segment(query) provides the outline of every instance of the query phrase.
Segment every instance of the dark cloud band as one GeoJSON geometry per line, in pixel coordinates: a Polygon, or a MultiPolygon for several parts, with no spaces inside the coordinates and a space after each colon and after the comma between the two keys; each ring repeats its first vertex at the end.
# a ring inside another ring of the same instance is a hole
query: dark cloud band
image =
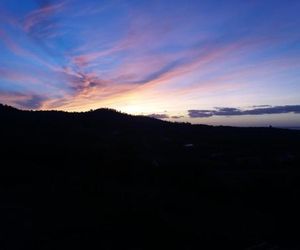
{"type": "Polygon", "coordinates": [[[300,105],[293,105],[277,106],[273,106],[263,105],[265,106],[260,106],[260,108],[254,108],[258,106],[253,106],[253,108],[251,109],[244,110],[236,108],[225,107],[223,108],[216,108],[212,110],[188,110],[188,114],[190,118],[202,118],[216,116],[232,116],[253,115],[257,115],[276,114],[293,113],[300,114],[300,105]]]}
{"type": "Polygon", "coordinates": [[[166,114],[156,114],[154,113],[147,116],[158,119],[166,119],[170,117],[166,114]]]}

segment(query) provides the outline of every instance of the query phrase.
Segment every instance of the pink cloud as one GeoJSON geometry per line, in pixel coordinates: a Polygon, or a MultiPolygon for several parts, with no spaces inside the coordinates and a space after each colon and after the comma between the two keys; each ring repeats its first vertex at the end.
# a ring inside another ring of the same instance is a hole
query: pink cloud
{"type": "Polygon", "coordinates": [[[23,26],[25,31],[28,32],[35,26],[44,21],[51,16],[56,13],[60,11],[64,8],[66,2],[65,1],[60,3],[44,6],[38,9],[33,11],[26,16],[23,26]]]}
{"type": "Polygon", "coordinates": [[[28,74],[19,72],[16,70],[12,70],[8,69],[0,68],[0,79],[3,79],[16,82],[25,83],[23,82],[30,83],[28,82],[37,84],[41,81],[40,80],[32,75],[33,74],[27,73],[28,74]]]}
{"type": "Polygon", "coordinates": [[[6,92],[0,91],[0,99],[2,103],[22,109],[38,109],[42,106],[44,101],[47,100],[47,97],[40,95],[39,95],[32,93],[28,93],[10,92],[6,92]]]}
{"type": "MultiPolygon", "coordinates": [[[[75,72],[69,69],[65,72],[70,78],[70,82],[76,90],[73,95],[71,93],[60,100],[52,102],[48,102],[45,107],[58,108],[71,108],[81,107],[94,104],[108,98],[115,99],[130,93],[139,93],[166,83],[180,76],[201,68],[214,62],[218,60],[226,60],[226,56],[234,51],[250,45],[244,41],[222,46],[212,45],[208,45],[204,48],[191,50],[174,55],[170,58],[165,56],[157,57],[156,55],[145,57],[140,57],[141,61],[137,60],[122,67],[116,69],[111,72],[112,79],[101,79],[95,74],[86,74],[75,72]],[[163,65],[168,65],[169,61],[176,60],[176,57],[182,57],[183,59],[170,68],[163,65]],[[137,78],[133,74],[132,68],[136,70],[138,76],[141,76],[139,83],[136,82],[137,78]],[[122,78],[121,76],[127,76],[127,79],[122,78]],[[113,76],[119,76],[117,78],[113,76]]],[[[189,91],[187,88],[185,91],[189,91]]]]}
{"type": "Polygon", "coordinates": [[[0,30],[0,38],[7,48],[15,54],[21,56],[26,56],[28,55],[26,51],[7,34],[4,30],[0,30]]]}

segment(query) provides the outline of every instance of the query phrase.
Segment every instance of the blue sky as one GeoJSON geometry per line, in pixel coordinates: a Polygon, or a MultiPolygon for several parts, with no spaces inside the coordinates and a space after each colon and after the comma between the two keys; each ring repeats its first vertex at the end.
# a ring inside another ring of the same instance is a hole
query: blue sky
{"type": "Polygon", "coordinates": [[[278,126],[300,126],[300,2],[295,0],[283,1],[231,1],[211,0],[203,1],[155,0],[151,1],[135,0],[86,1],[76,0],[1,0],[0,8],[0,102],[24,109],[53,109],[71,111],[82,111],[104,107],[110,107],[127,113],[150,115],[170,120],[197,123],[249,126],[266,126],[270,124],[278,126]],[[221,113],[217,111],[223,108],[225,110],[235,109],[240,112],[221,113]],[[209,110],[211,115],[203,115],[203,110],[209,110]]]}

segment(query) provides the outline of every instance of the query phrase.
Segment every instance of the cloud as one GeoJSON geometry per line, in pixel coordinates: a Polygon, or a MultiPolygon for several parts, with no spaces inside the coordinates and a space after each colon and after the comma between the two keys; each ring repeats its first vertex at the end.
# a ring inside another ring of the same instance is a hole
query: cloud
{"type": "Polygon", "coordinates": [[[169,118],[176,119],[184,118],[184,116],[172,116],[169,118]]]}
{"type": "Polygon", "coordinates": [[[255,108],[260,108],[273,107],[270,105],[255,105],[251,107],[255,108]]]}
{"type": "Polygon", "coordinates": [[[23,109],[40,109],[45,101],[47,100],[47,98],[43,96],[35,94],[24,93],[14,92],[0,91],[0,102],[8,105],[23,109]]]}
{"type": "MultiPolygon", "coordinates": [[[[2,67],[0,67],[0,80],[6,80],[15,82],[20,83],[25,83],[23,82],[30,83],[35,83],[35,84],[39,82],[39,79],[36,77],[37,73],[34,77],[32,74],[11,69],[2,67]]],[[[37,72],[33,72],[35,73],[37,72]]]]}
{"type": "Polygon", "coordinates": [[[214,111],[212,110],[188,110],[188,114],[190,118],[204,118],[213,116],[212,112],[214,111]]]}
{"type": "Polygon", "coordinates": [[[147,116],[158,119],[166,119],[170,117],[166,114],[156,114],[154,113],[147,116]]]}
{"type": "Polygon", "coordinates": [[[55,4],[43,3],[41,7],[29,13],[26,17],[24,21],[24,30],[28,32],[32,32],[35,28],[45,28],[45,24],[47,29],[50,24],[51,23],[48,23],[50,17],[52,16],[63,8],[65,4],[65,2],[60,2],[62,3],[55,4]]]}
{"type": "Polygon", "coordinates": [[[68,80],[70,86],[73,91],[73,95],[76,95],[82,93],[86,93],[91,89],[103,87],[108,83],[104,80],[99,78],[99,77],[94,74],[90,73],[79,72],[73,71],[64,71],[65,75],[68,80]]]}
{"type": "Polygon", "coordinates": [[[300,105],[288,105],[284,106],[278,106],[263,108],[256,109],[243,111],[244,114],[248,115],[252,115],[269,114],[278,114],[289,113],[293,113],[300,114],[300,105]]]}
{"type": "Polygon", "coordinates": [[[7,48],[15,54],[21,56],[27,55],[26,54],[25,50],[18,45],[14,40],[14,39],[9,36],[5,30],[1,30],[0,28],[0,41],[2,41],[7,48]]]}
{"type": "Polygon", "coordinates": [[[37,1],[39,6],[39,7],[29,12],[26,16],[21,19],[21,29],[20,33],[22,32],[28,38],[28,42],[35,47],[36,47],[44,53],[54,61],[58,62],[64,56],[60,54],[64,51],[58,50],[54,42],[61,38],[65,34],[66,30],[64,26],[64,22],[61,22],[62,17],[68,15],[68,13],[65,13],[67,1],[60,1],[58,2],[50,0],[51,1],[37,1]]]}
{"type": "Polygon", "coordinates": [[[260,105],[255,107],[262,107],[260,108],[256,108],[244,110],[236,108],[225,107],[223,108],[216,108],[212,110],[188,110],[188,114],[190,118],[205,118],[215,116],[232,116],[253,115],[257,115],[276,114],[280,114],[291,113],[300,114],[300,105],[293,105],[277,106],[264,105],[260,105]]]}
{"type": "Polygon", "coordinates": [[[23,108],[30,109],[38,109],[43,106],[42,105],[45,100],[45,98],[38,95],[32,95],[27,98],[28,99],[16,101],[15,103],[23,108]]]}
{"type": "Polygon", "coordinates": [[[149,75],[145,76],[145,78],[137,82],[144,84],[155,80],[159,79],[167,73],[175,70],[181,66],[183,65],[183,61],[182,63],[181,60],[178,60],[169,62],[165,65],[164,65],[160,68],[156,70],[154,68],[153,70],[149,75]]]}
{"type": "MultiPolygon", "coordinates": [[[[54,88],[47,87],[48,100],[41,107],[45,109],[83,110],[105,105],[117,105],[124,100],[125,105],[130,104],[148,93],[163,102],[172,95],[179,101],[181,97],[211,93],[215,91],[227,91],[229,87],[239,88],[245,79],[259,74],[263,77],[278,70],[278,66],[273,59],[264,61],[256,62],[251,65],[243,64],[243,58],[249,54],[257,55],[261,48],[271,47],[281,43],[280,38],[276,39],[262,32],[255,36],[248,32],[239,32],[239,29],[226,29],[219,32],[206,33],[211,23],[204,19],[198,33],[197,29],[201,15],[188,15],[170,11],[166,14],[164,7],[156,11],[149,11],[149,7],[156,4],[138,5],[117,1],[79,1],[57,0],[35,0],[36,4],[29,12],[4,19],[1,8],[0,18],[6,26],[1,24],[0,39],[7,49],[21,59],[19,64],[30,65],[38,70],[23,70],[23,67],[13,68],[13,72],[0,72],[0,79],[9,80],[21,89],[28,89],[28,82],[31,90],[36,86],[35,93],[45,93],[44,84],[51,84],[54,88]],[[102,25],[103,20],[107,17],[111,18],[107,24],[102,25]],[[61,33],[65,35],[56,36],[61,33]]],[[[217,108],[213,110],[191,110],[190,116],[203,117],[245,114],[245,110],[229,108],[217,108]]],[[[38,99],[30,94],[27,101],[21,101],[18,105],[38,107],[38,99]]],[[[284,67],[288,68],[295,63],[280,57],[277,63],[283,64],[280,68],[284,67]]],[[[249,112],[255,112],[256,108],[271,108],[268,106],[249,106],[249,112]]],[[[152,114],[161,119],[167,119],[161,114],[152,114]]],[[[5,65],[7,58],[0,60],[5,65]]],[[[179,119],[179,115],[168,118],[179,119]]],[[[206,13],[213,19],[213,15],[206,13]]]]}

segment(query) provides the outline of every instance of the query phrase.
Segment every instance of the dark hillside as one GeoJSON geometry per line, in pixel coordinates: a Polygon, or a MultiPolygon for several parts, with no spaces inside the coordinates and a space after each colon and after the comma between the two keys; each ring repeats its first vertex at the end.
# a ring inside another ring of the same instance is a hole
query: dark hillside
{"type": "Polygon", "coordinates": [[[1,195],[0,210],[0,249],[156,249],[160,248],[171,249],[300,249],[299,235],[300,207],[299,203],[300,131],[269,128],[249,128],[217,127],[166,122],[147,117],[127,115],[106,108],[83,113],[69,113],[54,111],[22,111],[0,104],[0,137],[1,141],[0,166],[0,191],[1,195]]]}

